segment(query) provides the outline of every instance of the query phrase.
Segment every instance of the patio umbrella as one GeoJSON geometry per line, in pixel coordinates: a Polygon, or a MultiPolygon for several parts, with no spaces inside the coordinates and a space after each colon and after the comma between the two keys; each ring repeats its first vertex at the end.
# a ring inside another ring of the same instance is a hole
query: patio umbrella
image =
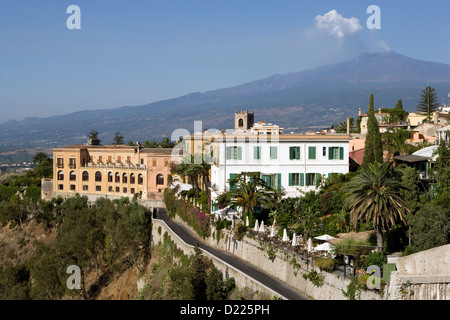
{"type": "Polygon", "coordinates": [[[288,237],[287,236],[287,231],[285,228],[283,231],[283,236],[282,241],[285,242],[289,241],[288,237]]]}
{"type": "Polygon", "coordinates": [[[271,227],[270,237],[274,237],[275,235],[275,229],[273,224],[271,227]]]}
{"type": "Polygon", "coordinates": [[[265,232],[264,220],[263,222],[262,220],[259,228],[259,232],[263,232],[261,233],[265,232]]]}
{"type": "Polygon", "coordinates": [[[333,250],[334,248],[334,246],[327,242],[326,242],[322,244],[321,244],[314,248],[315,251],[325,251],[329,252],[333,250]]]}
{"type": "Polygon", "coordinates": [[[292,240],[292,246],[298,246],[296,234],[294,232],[292,240]]]}
{"type": "Polygon", "coordinates": [[[332,239],[336,239],[335,238],[327,234],[323,235],[320,236],[316,237],[315,238],[315,239],[327,241],[332,239]]]}
{"type": "Polygon", "coordinates": [[[257,219],[256,219],[254,227],[254,231],[258,231],[259,229],[259,224],[257,219]]]}
{"type": "Polygon", "coordinates": [[[313,247],[312,240],[310,237],[308,240],[307,251],[309,252],[313,251],[313,247]]]}

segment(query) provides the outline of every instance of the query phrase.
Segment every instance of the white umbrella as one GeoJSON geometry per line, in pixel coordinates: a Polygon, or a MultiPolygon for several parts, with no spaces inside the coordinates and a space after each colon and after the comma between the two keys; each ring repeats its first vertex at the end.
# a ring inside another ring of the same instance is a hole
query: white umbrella
{"type": "Polygon", "coordinates": [[[313,251],[313,247],[312,240],[310,237],[308,240],[307,251],[309,252],[313,251]]]}
{"type": "Polygon", "coordinates": [[[333,250],[334,248],[334,246],[327,242],[326,242],[322,244],[321,244],[314,248],[315,251],[325,251],[329,252],[333,250]]]}
{"type": "Polygon", "coordinates": [[[271,227],[271,230],[270,237],[274,237],[275,235],[275,229],[273,224],[271,227]]]}
{"type": "Polygon", "coordinates": [[[244,225],[249,226],[249,218],[250,217],[246,216],[246,224],[244,225]]]}
{"type": "Polygon", "coordinates": [[[259,232],[263,232],[261,233],[265,232],[264,220],[263,222],[262,220],[259,228],[259,232]]]}
{"type": "Polygon", "coordinates": [[[323,235],[320,236],[316,237],[315,238],[315,239],[327,241],[332,239],[336,239],[335,238],[327,234],[323,235]]]}
{"type": "Polygon", "coordinates": [[[288,237],[287,236],[287,231],[285,228],[283,231],[283,236],[282,241],[285,242],[289,241],[288,237]]]}
{"type": "Polygon", "coordinates": [[[259,229],[259,224],[257,219],[256,219],[254,227],[254,231],[258,231],[259,229]]]}
{"type": "Polygon", "coordinates": [[[295,232],[293,235],[292,242],[292,246],[298,246],[297,242],[297,238],[295,232]]]}

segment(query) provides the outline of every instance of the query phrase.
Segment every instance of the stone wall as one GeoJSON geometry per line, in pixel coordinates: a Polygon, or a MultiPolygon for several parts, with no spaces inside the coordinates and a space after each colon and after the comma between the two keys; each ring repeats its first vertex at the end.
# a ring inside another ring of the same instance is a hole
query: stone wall
{"type": "MultiPolygon", "coordinates": [[[[236,240],[231,232],[225,229],[220,230],[220,237],[213,226],[211,232],[212,236],[204,240],[210,246],[226,251],[235,255],[295,288],[310,298],[320,300],[347,300],[347,298],[342,292],[342,290],[347,291],[347,287],[350,282],[348,277],[345,279],[333,273],[325,272],[321,272],[318,268],[314,266],[312,259],[307,259],[290,250],[284,249],[255,238],[244,236],[242,240],[236,240]],[[308,274],[312,269],[316,270],[323,279],[323,285],[319,287],[314,285],[311,281],[302,277],[303,274],[308,274]]],[[[376,291],[369,290],[360,292],[360,300],[379,300],[385,298],[376,291]]],[[[189,228],[189,226],[177,216],[175,220],[189,228]]]]}
{"type": "Polygon", "coordinates": [[[391,293],[388,299],[395,300],[450,300],[450,273],[448,267],[450,264],[450,244],[419,252],[411,255],[399,258],[395,262],[397,270],[391,274],[391,293]]]}
{"type": "MultiPolygon", "coordinates": [[[[243,288],[247,287],[254,291],[257,291],[266,294],[270,297],[277,296],[286,299],[286,298],[280,295],[256,280],[252,278],[215,256],[203,250],[204,255],[213,261],[214,265],[220,270],[225,277],[230,278],[234,278],[236,284],[239,288],[243,288]]],[[[164,221],[156,219],[152,219],[152,240],[154,245],[163,241],[163,237],[166,232],[170,237],[185,254],[194,254],[194,247],[186,243],[167,226],[164,221]]]]}

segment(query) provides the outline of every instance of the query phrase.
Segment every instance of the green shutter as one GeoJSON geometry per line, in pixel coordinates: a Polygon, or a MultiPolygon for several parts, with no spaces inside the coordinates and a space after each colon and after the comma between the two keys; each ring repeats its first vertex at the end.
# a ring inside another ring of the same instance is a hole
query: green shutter
{"type": "Polygon", "coordinates": [[[242,160],[242,149],[241,147],[237,147],[237,158],[238,160],[242,160]]]}
{"type": "Polygon", "coordinates": [[[331,178],[333,173],[328,173],[328,179],[330,179],[331,178]]]}
{"type": "Polygon", "coordinates": [[[293,186],[293,174],[291,173],[289,173],[289,186],[293,186]]]}
{"type": "Polygon", "coordinates": [[[317,184],[319,180],[321,175],[318,173],[316,173],[315,176],[315,183],[317,184]]]}
{"type": "Polygon", "coordinates": [[[289,153],[289,158],[290,160],[294,159],[294,147],[290,147],[289,150],[290,155],[289,153]]]}
{"type": "Polygon", "coordinates": [[[342,160],[344,159],[344,149],[345,148],[341,147],[339,149],[339,159],[342,160]]]}
{"type": "Polygon", "coordinates": [[[278,173],[277,176],[277,190],[280,191],[281,189],[281,173],[278,173]]]}
{"type": "Polygon", "coordinates": [[[260,148],[259,146],[255,146],[254,149],[254,159],[259,160],[260,160],[260,148]]]}
{"type": "Polygon", "coordinates": [[[272,147],[271,145],[270,150],[270,159],[277,159],[277,147],[272,147]]]}
{"type": "Polygon", "coordinates": [[[309,174],[306,174],[306,180],[305,178],[306,182],[306,186],[309,186],[310,185],[309,178],[309,174]]]}
{"type": "Polygon", "coordinates": [[[300,173],[300,186],[304,186],[304,173],[300,173]]]}
{"type": "Polygon", "coordinates": [[[237,179],[236,178],[237,174],[230,174],[230,186],[230,190],[235,190],[237,189],[237,185],[235,181],[233,183],[231,180],[237,179]]]}
{"type": "Polygon", "coordinates": [[[226,159],[229,160],[231,159],[231,148],[233,147],[227,147],[226,150],[226,159]]]}
{"type": "Polygon", "coordinates": [[[333,160],[332,149],[332,147],[329,147],[328,150],[328,158],[329,160],[333,160]]]}
{"type": "Polygon", "coordinates": [[[295,147],[296,155],[295,159],[299,160],[300,158],[300,147],[295,147]]]}
{"type": "Polygon", "coordinates": [[[316,147],[309,147],[309,159],[316,159],[316,147]]]}

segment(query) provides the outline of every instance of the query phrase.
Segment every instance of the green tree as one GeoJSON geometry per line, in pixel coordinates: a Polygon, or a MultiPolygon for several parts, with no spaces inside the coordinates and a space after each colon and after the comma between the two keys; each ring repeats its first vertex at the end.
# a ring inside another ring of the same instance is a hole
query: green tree
{"type": "Polygon", "coordinates": [[[433,88],[429,86],[428,86],[422,91],[417,107],[417,112],[420,114],[425,115],[427,120],[430,121],[433,113],[437,110],[438,110],[439,104],[437,94],[435,88],[433,88]]]}
{"type": "Polygon", "coordinates": [[[350,210],[350,214],[355,226],[361,221],[371,222],[376,232],[378,250],[381,251],[382,245],[382,234],[390,226],[396,225],[398,221],[405,222],[404,216],[410,211],[405,207],[404,202],[400,195],[401,183],[394,175],[391,163],[376,163],[370,164],[363,168],[361,172],[349,182],[345,186],[348,195],[344,203],[350,210]]]}
{"type": "Polygon", "coordinates": [[[365,143],[365,148],[363,158],[363,166],[376,162],[383,162],[383,151],[382,147],[381,134],[379,130],[378,122],[374,114],[374,97],[373,92],[370,97],[368,114],[367,127],[367,133],[365,143]]]}
{"type": "Polygon", "coordinates": [[[274,207],[277,201],[277,195],[276,191],[269,187],[263,180],[259,178],[259,173],[248,173],[244,172],[236,176],[234,180],[230,179],[230,185],[236,185],[236,189],[225,192],[218,197],[218,204],[224,207],[231,206],[240,207],[243,211],[243,219],[249,218],[250,224],[253,224],[255,209],[262,208],[270,209],[274,207]],[[248,175],[250,179],[246,179],[248,175]]]}
{"type": "Polygon", "coordinates": [[[113,145],[120,145],[124,144],[124,138],[120,131],[116,132],[114,137],[113,140],[113,145]]]}
{"type": "Polygon", "coordinates": [[[194,249],[194,256],[192,257],[188,279],[192,286],[192,299],[197,300],[206,300],[206,287],[207,289],[206,278],[207,276],[205,263],[203,257],[201,250],[197,243],[194,249]]]}
{"type": "Polygon", "coordinates": [[[33,163],[38,164],[47,159],[48,159],[48,157],[46,153],[42,152],[37,152],[33,157],[33,163]]]}
{"type": "Polygon", "coordinates": [[[431,203],[425,203],[418,212],[407,220],[411,227],[412,239],[412,252],[416,252],[447,244],[450,242],[450,217],[449,210],[431,203]]]}

